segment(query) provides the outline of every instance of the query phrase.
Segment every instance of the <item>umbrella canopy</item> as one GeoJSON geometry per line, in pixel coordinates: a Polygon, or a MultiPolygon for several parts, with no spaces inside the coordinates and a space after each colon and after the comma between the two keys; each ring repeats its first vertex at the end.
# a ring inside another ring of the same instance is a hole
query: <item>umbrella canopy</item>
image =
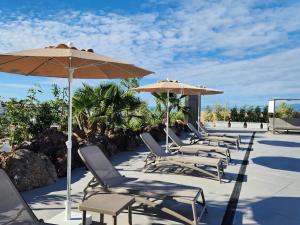
{"type": "Polygon", "coordinates": [[[213,91],[213,89],[209,89],[194,86],[187,84],[181,83],[176,80],[163,80],[156,83],[130,89],[139,92],[153,92],[168,93],[166,92],[187,95],[198,95],[202,93],[209,93],[209,91],[213,91]]]}
{"type": "Polygon", "coordinates": [[[57,77],[64,78],[69,78],[69,69],[74,68],[73,77],[75,78],[90,79],[97,79],[101,78],[106,79],[140,77],[150,74],[152,72],[127,63],[94,53],[92,49],[85,49],[79,50],[74,47],[70,47],[64,44],[60,44],[56,47],[50,46],[45,48],[22,51],[3,54],[0,54],[0,71],[10,73],[37,76],[57,77]]]}
{"type": "Polygon", "coordinates": [[[66,219],[71,220],[71,164],[72,134],[72,78],[93,79],[91,78],[106,79],[140,77],[153,73],[152,72],[127,63],[94,53],[92,49],[84,49],[80,50],[69,45],[60,44],[56,46],[50,46],[45,48],[2,54],[0,54],[0,72],[4,72],[16,74],[53,77],[68,78],[69,84],[68,97],[69,95],[68,126],[68,140],[66,143],[68,149],[67,158],[67,189],[66,212],[66,219]]]}
{"type": "Polygon", "coordinates": [[[198,94],[199,95],[211,95],[222,94],[225,92],[220,90],[214,89],[203,87],[199,87],[204,91],[198,94]]]}
{"type": "Polygon", "coordinates": [[[173,93],[185,95],[194,95],[207,94],[211,94],[214,92],[218,91],[218,90],[203,88],[190,85],[181,83],[176,80],[162,80],[157,83],[143,86],[135,88],[130,89],[138,92],[154,92],[167,93],[167,110],[166,131],[167,129],[166,136],[166,152],[169,152],[168,136],[169,124],[169,93],[173,93]]]}

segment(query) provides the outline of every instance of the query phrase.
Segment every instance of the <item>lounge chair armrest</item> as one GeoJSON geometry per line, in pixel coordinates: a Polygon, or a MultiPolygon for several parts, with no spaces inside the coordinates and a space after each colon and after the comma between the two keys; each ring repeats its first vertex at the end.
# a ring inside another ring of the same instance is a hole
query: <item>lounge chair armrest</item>
{"type": "Polygon", "coordinates": [[[180,148],[182,147],[176,146],[168,148],[171,150],[171,154],[175,154],[173,155],[180,153],[180,148]]]}
{"type": "Polygon", "coordinates": [[[173,151],[172,150],[170,154],[172,155],[175,155],[181,152],[177,150],[173,151]]]}
{"type": "Polygon", "coordinates": [[[174,147],[169,147],[170,150],[175,151],[180,149],[182,147],[178,146],[172,146],[174,147]]]}

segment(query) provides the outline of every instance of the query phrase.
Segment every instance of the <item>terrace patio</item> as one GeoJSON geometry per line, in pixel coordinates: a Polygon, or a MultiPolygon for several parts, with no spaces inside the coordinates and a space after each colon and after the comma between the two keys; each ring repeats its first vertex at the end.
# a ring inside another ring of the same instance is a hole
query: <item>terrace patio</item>
{"type": "MultiPolygon", "coordinates": [[[[300,154],[296,151],[300,151],[300,134],[276,135],[261,130],[229,129],[223,129],[227,132],[240,133],[242,138],[241,150],[232,150],[232,161],[225,171],[225,181],[221,184],[217,181],[198,176],[188,176],[179,174],[163,173],[142,173],[143,160],[148,152],[143,145],[135,151],[120,153],[111,159],[113,163],[122,174],[131,177],[140,177],[203,188],[208,206],[208,213],[203,216],[202,223],[214,225],[225,224],[261,224],[265,225],[288,224],[299,224],[300,218],[300,178],[300,154]],[[245,164],[247,157],[249,157],[249,165],[245,164]],[[251,138],[254,134],[253,144],[251,147],[251,138]]],[[[64,204],[66,192],[66,179],[60,179],[55,184],[21,193],[38,217],[46,221],[64,210],[64,204]]],[[[136,206],[133,212],[133,223],[137,225],[147,224],[166,225],[182,224],[181,222],[151,209],[146,209],[136,206]]],[[[81,167],[73,171],[72,182],[72,190],[74,203],[73,210],[77,210],[77,206],[81,199],[83,189],[91,178],[91,174],[81,167]]],[[[127,224],[127,215],[123,212],[119,217],[120,224],[127,224]]],[[[93,221],[99,221],[99,215],[93,214],[93,221]]],[[[105,217],[106,224],[111,224],[111,218],[105,217]]],[[[186,209],[180,205],[178,206],[183,213],[186,209]]]]}

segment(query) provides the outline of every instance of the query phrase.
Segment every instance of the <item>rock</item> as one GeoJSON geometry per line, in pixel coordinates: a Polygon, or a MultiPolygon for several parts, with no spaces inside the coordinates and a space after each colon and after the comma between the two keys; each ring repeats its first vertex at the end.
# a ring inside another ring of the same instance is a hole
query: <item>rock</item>
{"type": "MultiPolygon", "coordinates": [[[[15,150],[22,148],[28,149],[36,153],[42,153],[46,155],[52,162],[55,166],[58,177],[62,177],[66,176],[67,172],[67,147],[65,142],[67,141],[67,135],[53,127],[46,130],[40,134],[38,138],[34,140],[30,143],[23,143],[19,146],[14,149],[15,150]]],[[[74,135],[72,138],[72,168],[78,167],[83,165],[82,161],[78,154],[78,150],[79,146],[78,141],[74,135]]]]}
{"type": "Polygon", "coordinates": [[[144,132],[149,132],[153,137],[156,141],[161,141],[165,140],[166,136],[165,132],[164,131],[165,125],[161,124],[159,124],[155,125],[147,126],[144,130],[144,132]]]}
{"type": "MultiPolygon", "coordinates": [[[[111,147],[114,145],[117,147],[117,151],[125,151],[126,149],[126,137],[123,131],[124,130],[118,129],[109,129],[106,131],[106,135],[108,138],[110,146],[111,147]]],[[[111,150],[113,151],[112,154],[114,151],[114,149],[112,147],[111,150]]]]}
{"type": "Polygon", "coordinates": [[[127,130],[125,134],[126,136],[126,150],[132,150],[136,149],[139,145],[138,133],[137,135],[137,133],[132,131],[133,130],[127,130]]]}
{"type": "Polygon", "coordinates": [[[88,139],[86,144],[93,144],[99,147],[104,153],[107,157],[113,156],[112,155],[114,150],[115,152],[117,148],[116,146],[114,147],[110,146],[108,138],[104,135],[99,134],[95,134],[95,136],[90,136],[88,139]]]}
{"type": "Polygon", "coordinates": [[[111,128],[106,130],[104,134],[102,134],[103,132],[96,134],[93,135],[95,136],[90,136],[87,141],[88,144],[94,144],[96,145],[109,157],[116,154],[120,151],[123,151],[135,149],[139,144],[136,133],[130,130],[123,131],[122,129],[111,129],[111,128]]]}
{"type": "Polygon", "coordinates": [[[45,186],[54,183],[57,179],[57,174],[54,166],[47,156],[41,153],[35,153],[26,149],[19,149],[9,153],[0,153],[0,167],[4,169],[8,174],[11,179],[15,184],[19,191],[24,191],[33,189],[33,188],[45,186]]]}
{"type": "Polygon", "coordinates": [[[111,156],[117,154],[119,151],[119,149],[117,145],[111,142],[108,142],[107,146],[106,147],[108,155],[111,156]]]}
{"type": "Polygon", "coordinates": [[[186,131],[186,129],[187,125],[182,121],[180,120],[176,120],[174,126],[172,127],[174,131],[177,135],[180,135],[180,133],[186,131]]]}

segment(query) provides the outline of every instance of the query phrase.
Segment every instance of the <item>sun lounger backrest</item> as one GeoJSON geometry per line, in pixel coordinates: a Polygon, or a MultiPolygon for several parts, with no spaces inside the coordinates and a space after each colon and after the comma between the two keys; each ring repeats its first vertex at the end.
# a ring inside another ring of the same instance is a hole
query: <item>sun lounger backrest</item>
{"type": "Polygon", "coordinates": [[[153,154],[159,157],[161,157],[168,156],[162,148],[149,133],[141,133],[140,136],[144,143],[153,154]]]}
{"type": "Polygon", "coordinates": [[[33,213],[16,188],[10,179],[7,175],[4,170],[0,169],[0,224],[8,224],[15,225],[19,224],[28,225],[34,225],[41,224],[33,213]]]}
{"type": "Polygon", "coordinates": [[[106,187],[114,186],[123,182],[125,178],[119,173],[107,158],[99,147],[94,145],[89,146],[83,147],[78,150],[80,156],[87,167],[98,181],[99,182],[101,186],[106,187]]]}
{"type": "Polygon", "coordinates": [[[199,132],[198,131],[191,123],[187,123],[187,125],[192,132],[197,136],[197,138],[201,139],[202,137],[201,133],[199,132]]]}
{"type": "Polygon", "coordinates": [[[200,128],[202,132],[206,134],[209,133],[205,126],[201,123],[197,122],[196,121],[197,125],[199,125],[200,128]]]}
{"type": "MultiPolygon", "coordinates": [[[[173,142],[178,146],[184,146],[184,144],[181,140],[175,133],[172,129],[169,128],[168,131],[168,135],[173,142]]],[[[163,130],[166,132],[166,129],[163,130]]]]}

